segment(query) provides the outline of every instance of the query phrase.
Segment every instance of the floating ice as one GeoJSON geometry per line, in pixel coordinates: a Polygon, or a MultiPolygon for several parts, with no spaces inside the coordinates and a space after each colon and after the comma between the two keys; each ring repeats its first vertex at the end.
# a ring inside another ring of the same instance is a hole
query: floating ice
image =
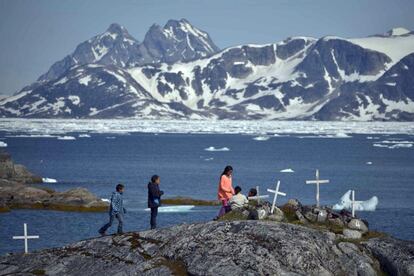
{"type": "Polygon", "coordinates": [[[116,137],[112,136],[108,136],[110,137],[106,137],[106,139],[116,139],[116,137]]]}
{"type": "Polygon", "coordinates": [[[59,140],[76,140],[76,138],[72,136],[60,136],[56,138],[59,140]]]}
{"type": "Polygon", "coordinates": [[[101,198],[102,201],[107,202],[108,202],[109,204],[110,200],[105,198],[101,198]]]}
{"type": "Polygon", "coordinates": [[[57,180],[52,178],[42,178],[42,182],[45,183],[57,183],[57,180]]]}
{"type": "Polygon", "coordinates": [[[207,161],[211,161],[215,159],[212,157],[210,158],[206,158],[203,160],[207,161]]]}
{"type": "Polygon", "coordinates": [[[32,134],[28,135],[8,135],[5,137],[20,138],[54,138],[58,137],[53,135],[47,134],[32,134]]]}
{"type": "MultiPolygon", "coordinates": [[[[364,201],[359,201],[355,203],[355,210],[358,211],[375,211],[378,203],[378,197],[374,196],[368,200],[364,201]]],[[[351,195],[351,190],[348,190],[341,198],[340,203],[334,205],[333,208],[335,210],[350,209],[352,208],[351,195]]]]}
{"type": "Polygon", "coordinates": [[[286,168],[288,169],[283,169],[279,171],[282,173],[294,173],[294,170],[290,168],[286,168]]]}
{"type": "Polygon", "coordinates": [[[298,136],[298,138],[351,138],[353,137],[345,133],[337,133],[335,134],[328,134],[314,135],[298,136]]]}
{"type": "Polygon", "coordinates": [[[45,134],[62,134],[71,132],[114,133],[140,132],[151,133],[219,133],[242,134],[260,135],[264,133],[271,135],[276,133],[283,135],[290,134],[306,135],[304,134],[321,135],[340,136],[345,133],[350,134],[364,134],[372,136],[375,134],[414,134],[414,124],[411,122],[359,122],[305,121],[260,121],[260,125],[257,121],[238,121],[230,124],[225,120],[220,121],[206,120],[144,120],[122,119],[85,119],[81,120],[71,119],[30,119],[0,118],[0,131],[39,134],[39,129],[45,134]]]}
{"type": "Polygon", "coordinates": [[[218,148],[213,147],[215,146],[210,146],[210,147],[203,149],[206,151],[216,152],[225,151],[230,151],[230,149],[226,147],[218,148]]]}
{"type": "Polygon", "coordinates": [[[0,141],[0,147],[7,147],[8,146],[7,143],[0,141]]]}
{"type": "Polygon", "coordinates": [[[254,137],[253,140],[260,141],[266,141],[270,139],[270,137],[268,136],[256,136],[258,137],[254,137]]]}
{"type": "Polygon", "coordinates": [[[82,138],[88,138],[92,137],[88,134],[79,134],[79,136],[77,137],[82,138]]]}
{"type": "Polygon", "coordinates": [[[384,140],[373,144],[374,147],[378,147],[391,149],[400,148],[409,148],[413,147],[414,143],[413,141],[402,141],[388,140],[384,140]]]}
{"type": "MultiPolygon", "coordinates": [[[[191,211],[195,206],[193,205],[179,205],[175,206],[163,206],[158,208],[158,212],[165,213],[172,213],[187,212],[191,211]]],[[[145,211],[150,211],[150,208],[146,208],[145,211]]]]}
{"type": "Polygon", "coordinates": [[[371,165],[374,164],[370,161],[366,162],[367,165],[371,165]]]}

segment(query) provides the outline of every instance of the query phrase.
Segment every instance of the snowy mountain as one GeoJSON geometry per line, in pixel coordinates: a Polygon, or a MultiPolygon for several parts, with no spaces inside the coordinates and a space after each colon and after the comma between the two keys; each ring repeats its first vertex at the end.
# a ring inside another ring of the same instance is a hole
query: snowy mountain
{"type": "Polygon", "coordinates": [[[377,35],[364,38],[346,39],[338,37],[324,37],[319,39],[308,37],[293,37],[277,43],[262,45],[243,45],[229,48],[219,51],[207,33],[200,31],[184,19],[179,21],[170,20],[164,27],[153,25],[141,43],[131,37],[123,27],[113,24],[106,32],[79,45],[73,53],[57,63],[34,84],[25,88],[18,94],[0,101],[0,116],[10,117],[73,118],[116,118],[128,117],[151,118],[179,118],[321,120],[401,120],[414,121],[414,34],[402,28],[396,28],[383,35],[377,35]]]}

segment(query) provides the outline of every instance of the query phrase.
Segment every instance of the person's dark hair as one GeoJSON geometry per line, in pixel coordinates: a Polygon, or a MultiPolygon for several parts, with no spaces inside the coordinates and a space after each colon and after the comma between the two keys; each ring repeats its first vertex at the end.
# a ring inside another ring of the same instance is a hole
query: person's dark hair
{"type": "Polygon", "coordinates": [[[235,190],[235,194],[239,194],[242,190],[240,186],[236,186],[234,190],[235,190]]]}
{"type": "Polygon", "coordinates": [[[118,191],[118,192],[122,190],[125,186],[122,184],[118,184],[116,187],[116,191],[118,191]]]}
{"type": "Polygon", "coordinates": [[[226,166],[222,174],[220,174],[222,175],[220,176],[227,175],[229,171],[233,171],[233,170],[232,166],[228,165],[229,166],[226,166]]]}
{"type": "Polygon", "coordinates": [[[251,188],[248,195],[250,197],[257,196],[257,190],[255,188],[251,188]]]}
{"type": "Polygon", "coordinates": [[[155,183],[159,178],[159,176],[157,175],[153,175],[151,178],[151,183],[155,183]]]}

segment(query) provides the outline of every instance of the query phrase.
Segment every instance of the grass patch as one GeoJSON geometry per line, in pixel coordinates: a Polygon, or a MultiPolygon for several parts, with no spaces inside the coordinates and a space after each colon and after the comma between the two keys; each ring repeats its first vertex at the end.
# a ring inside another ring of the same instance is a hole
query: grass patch
{"type": "Polygon", "coordinates": [[[46,271],[42,269],[34,269],[36,270],[31,270],[33,271],[29,272],[35,275],[46,275],[46,271]]]}
{"type": "Polygon", "coordinates": [[[108,210],[108,206],[104,205],[100,206],[95,206],[89,207],[73,205],[55,204],[35,203],[31,203],[33,204],[11,204],[9,207],[12,209],[35,209],[54,210],[58,211],[77,212],[107,212],[108,210]]]}
{"type": "Polygon", "coordinates": [[[299,221],[297,217],[294,209],[286,205],[284,205],[279,208],[283,211],[283,212],[287,221],[292,223],[298,221],[299,221]]]}
{"type": "Polygon", "coordinates": [[[242,213],[243,212],[237,211],[230,211],[219,218],[218,221],[232,221],[243,220],[247,220],[247,216],[242,213]]]}
{"type": "Polygon", "coordinates": [[[184,197],[172,197],[174,198],[170,198],[162,199],[162,203],[168,205],[187,205],[206,206],[219,206],[221,203],[217,200],[205,200],[195,199],[184,197]]]}

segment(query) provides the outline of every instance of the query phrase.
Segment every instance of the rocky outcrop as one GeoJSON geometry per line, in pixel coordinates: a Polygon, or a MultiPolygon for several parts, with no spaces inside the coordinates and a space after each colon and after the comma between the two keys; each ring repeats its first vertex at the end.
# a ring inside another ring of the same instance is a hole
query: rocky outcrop
{"type": "Polygon", "coordinates": [[[42,183],[42,178],[34,174],[27,170],[24,166],[16,164],[12,160],[10,154],[4,151],[0,151],[0,179],[5,179],[11,181],[26,183],[42,183]]]}
{"type": "Polygon", "coordinates": [[[414,275],[414,241],[402,241],[389,237],[382,239],[373,239],[363,243],[365,247],[369,249],[376,258],[380,261],[382,270],[391,275],[414,275]]]}
{"type": "Polygon", "coordinates": [[[104,211],[108,210],[108,204],[84,188],[77,188],[62,192],[58,192],[51,189],[40,186],[34,186],[28,184],[42,182],[42,178],[31,173],[23,166],[14,164],[9,154],[1,151],[0,156],[0,212],[8,211],[14,208],[49,209],[67,211],[104,211]]]}
{"type": "Polygon", "coordinates": [[[3,204],[3,211],[7,211],[9,209],[45,209],[67,211],[104,211],[108,210],[108,204],[84,188],[77,188],[62,192],[58,192],[47,188],[31,186],[16,182],[4,180],[0,180],[0,210],[3,204]]]}
{"type": "MultiPolygon", "coordinates": [[[[404,249],[399,249],[399,241],[395,240],[373,239],[364,244],[344,242],[333,233],[287,223],[277,223],[269,221],[234,221],[230,222],[214,222],[181,225],[138,233],[128,233],[116,236],[108,236],[83,241],[61,248],[44,250],[26,255],[19,254],[0,257],[0,275],[18,274],[67,275],[381,275],[382,259],[376,259],[370,250],[378,247],[385,242],[392,244],[403,259],[408,260],[413,257],[413,253],[404,249]]],[[[404,270],[396,270],[393,275],[413,275],[404,270]]],[[[399,267],[399,260],[389,258],[392,265],[399,267]]]]}

